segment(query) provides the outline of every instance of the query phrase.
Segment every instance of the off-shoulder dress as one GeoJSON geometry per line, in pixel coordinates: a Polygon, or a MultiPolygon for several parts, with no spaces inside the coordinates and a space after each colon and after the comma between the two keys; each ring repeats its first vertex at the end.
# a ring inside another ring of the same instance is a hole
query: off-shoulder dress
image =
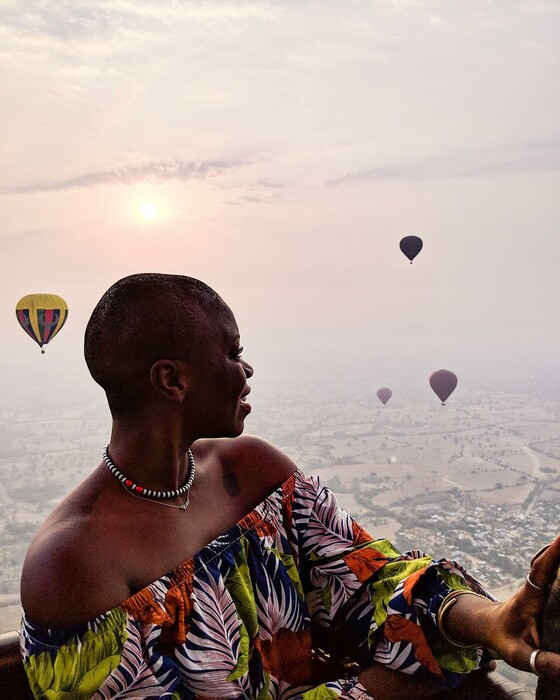
{"type": "Polygon", "coordinates": [[[374,539],[338,505],[335,497],[318,476],[307,476],[298,470],[241,521],[178,567],[101,616],[71,629],[48,629],[37,625],[23,615],[21,641],[24,664],[34,696],[51,700],[127,698],[159,698],[198,700],[213,698],[243,698],[289,700],[321,700],[329,698],[365,700],[371,697],[355,677],[318,681],[313,669],[314,631],[326,628],[340,607],[354,594],[345,626],[362,663],[367,666],[373,659],[417,678],[440,679],[443,686],[456,686],[467,674],[491,660],[485,649],[459,649],[446,642],[437,631],[436,615],[443,598],[452,590],[466,588],[493,597],[456,562],[444,559],[437,561],[420,551],[399,552],[387,539],[374,539]]]}

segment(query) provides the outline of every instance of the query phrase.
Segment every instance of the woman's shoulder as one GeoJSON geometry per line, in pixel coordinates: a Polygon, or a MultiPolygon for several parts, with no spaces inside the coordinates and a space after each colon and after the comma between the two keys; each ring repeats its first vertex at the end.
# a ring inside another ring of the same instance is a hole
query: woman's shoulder
{"type": "Polygon", "coordinates": [[[198,440],[193,446],[195,457],[199,454],[202,459],[214,458],[218,463],[223,476],[230,474],[237,480],[240,486],[249,491],[254,489],[264,497],[287,480],[293,474],[298,471],[297,465],[281,450],[262,438],[251,435],[243,435],[236,438],[226,438],[198,440]]]}
{"type": "MultiPolygon", "coordinates": [[[[136,571],[137,566],[130,566],[131,555],[139,549],[132,546],[138,538],[131,531],[130,522],[124,528],[122,519],[115,523],[112,512],[101,518],[72,506],[55,510],[39,531],[28,552],[22,572],[21,589],[23,607],[29,620],[49,627],[64,626],[79,620],[87,620],[117,605],[129,597],[131,589],[131,571],[136,571]]],[[[195,549],[238,520],[270,496],[282,485],[283,490],[296,488],[303,476],[293,461],[279,449],[263,439],[253,436],[242,436],[238,438],[203,440],[197,441],[192,448],[197,464],[201,464],[200,493],[203,501],[215,504],[215,508],[207,509],[208,525],[195,549]],[[220,513],[219,523],[212,522],[211,513],[220,513]]],[[[164,563],[158,562],[156,568],[160,574],[170,570],[175,563],[184,560],[184,554],[171,552],[164,563]]],[[[153,573],[141,570],[140,580],[155,580],[153,573]]]]}
{"type": "Polygon", "coordinates": [[[112,600],[116,604],[128,596],[127,580],[121,573],[117,549],[106,537],[102,538],[97,530],[71,518],[50,519],[42,526],[26,554],[21,577],[21,601],[27,616],[37,623],[44,623],[48,626],[64,626],[78,619],[88,619],[106,606],[106,600],[112,600]]]}

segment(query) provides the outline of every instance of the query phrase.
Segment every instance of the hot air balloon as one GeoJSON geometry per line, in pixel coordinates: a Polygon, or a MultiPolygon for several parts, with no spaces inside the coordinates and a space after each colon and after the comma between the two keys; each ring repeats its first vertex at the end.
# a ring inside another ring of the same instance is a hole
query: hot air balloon
{"type": "Polygon", "coordinates": [[[403,238],[400,242],[400,248],[404,255],[409,259],[411,264],[413,260],[419,253],[422,249],[423,245],[422,239],[416,236],[411,235],[403,238]]]}
{"type": "Polygon", "coordinates": [[[383,404],[384,405],[386,405],[392,395],[392,392],[390,388],[386,387],[381,387],[381,388],[377,390],[376,394],[379,399],[383,404]]]}
{"type": "Polygon", "coordinates": [[[458,382],[457,376],[449,370],[443,369],[433,372],[429,378],[429,382],[432,389],[440,399],[444,406],[445,402],[455,389],[458,382]]]}
{"type": "Polygon", "coordinates": [[[59,296],[52,294],[29,294],[20,299],[16,306],[16,316],[21,326],[32,339],[40,345],[42,355],[44,352],[43,345],[47,344],[60,330],[66,321],[68,314],[68,308],[66,302],[59,296]]]}

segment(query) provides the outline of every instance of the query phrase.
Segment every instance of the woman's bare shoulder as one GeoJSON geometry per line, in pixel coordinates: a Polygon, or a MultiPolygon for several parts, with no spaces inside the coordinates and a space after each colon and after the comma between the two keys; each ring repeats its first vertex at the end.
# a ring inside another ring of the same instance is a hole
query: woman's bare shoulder
{"type": "Polygon", "coordinates": [[[118,544],[112,539],[103,536],[99,528],[90,527],[85,519],[51,516],[36,535],[26,555],[21,576],[21,595],[22,605],[27,617],[34,622],[49,627],[62,627],[81,621],[86,621],[112,606],[107,607],[108,601],[114,601],[115,606],[129,594],[126,577],[120,575],[118,544]]]}
{"type": "Polygon", "coordinates": [[[244,435],[236,438],[223,438],[197,441],[192,448],[204,458],[210,456],[216,457],[223,474],[232,473],[238,478],[248,483],[252,482],[268,492],[282,483],[297,469],[297,465],[281,450],[262,438],[250,435],[244,435]]]}

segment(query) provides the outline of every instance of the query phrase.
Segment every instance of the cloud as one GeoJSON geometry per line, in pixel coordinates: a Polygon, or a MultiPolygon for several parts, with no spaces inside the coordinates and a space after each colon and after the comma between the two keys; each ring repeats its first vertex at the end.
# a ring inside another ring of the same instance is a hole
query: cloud
{"type": "Polygon", "coordinates": [[[374,180],[428,180],[451,177],[476,177],[488,175],[527,172],[539,172],[560,170],[560,141],[534,143],[523,146],[501,146],[477,152],[460,153],[443,156],[436,156],[403,163],[391,164],[365,169],[358,170],[328,181],[326,185],[338,185],[346,183],[374,180]]]}
{"type": "Polygon", "coordinates": [[[33,4],[7,3],[0,8],[0,25],[8,31],[17,31],[20,39],[24,41],[45,37],[62,41],[81,41],[111,35],[118,24],[101,3],[92,3],[79,5],[62,0],[56,4],[43,0],[38,0],[33,4]]]}
{"type": "Polygon", "coordinates": [[[159,183],[167,181],[181,181],[198,180],[213,177],[246,164],[246,160],[233,158],[228,160],[223,159],[196,161],[182,161],[178,160],[153,162],[88,173],[67,179],[28,184],[4,188],[2,193],[11,194],[30,194],[119,185],[124,185],[128,186],[143,182],[159,183]]]}
{"type": "Polygon", "coordinates": [[[236,1],[214,0],[203,2],[190,2],[183,0],[84,0],[78,3],[73,0],[36,0],[32,3],[22,3],[8,0],[0,8],[0,28],[4,28],[8,35],[14,31],[21,42],[36,42],[40,40],[53,40],[62,44],[107,41],[112,42],[117,37],[141,38],[145,34],[152,34],[163,28],[182,25],[186,28],[192,28],[192,23],[207,24],[239,22],[257,19],[272,20],[279,14],[273,3],[257,0],[236,1]]]}
{"type": "Polygon", "coordinates": [[[270,202],[271,201],[263,197],[251,196],[243,196],[239,198],[242,202],[252,203],[263,204],[269,204],[270,202]]]}

